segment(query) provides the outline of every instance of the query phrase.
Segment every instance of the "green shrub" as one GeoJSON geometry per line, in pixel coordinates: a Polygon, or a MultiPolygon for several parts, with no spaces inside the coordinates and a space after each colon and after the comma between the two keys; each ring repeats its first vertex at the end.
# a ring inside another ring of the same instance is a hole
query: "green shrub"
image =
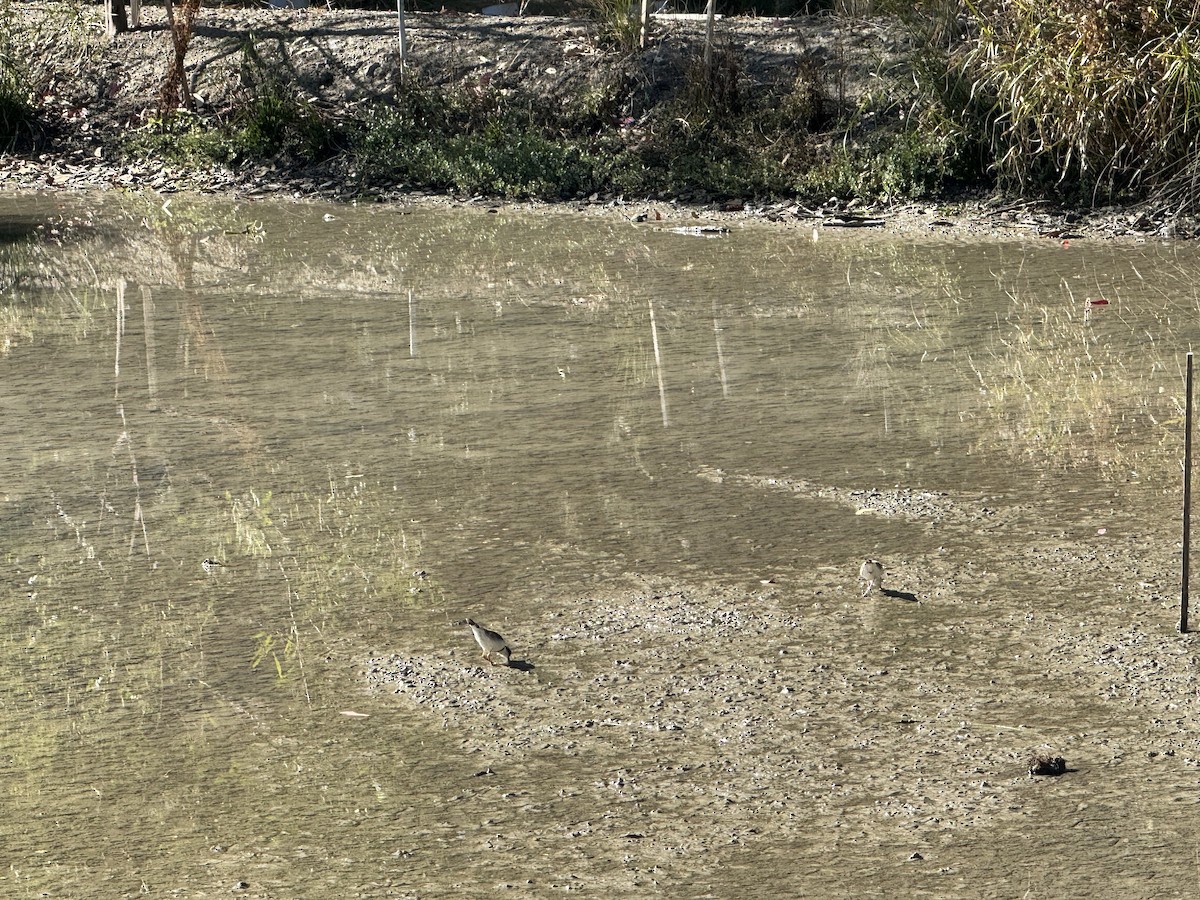
{"type": "Polygon", "coordinates": [[[583,145],[572,139],[550,137],[528,123],[496,114],[464,127],[448,127],[446,119],[428,115],[430,94],[422,90],[415,95],[416,103],[393,109],[377,109],[351,144],[360,170],[367,182],[386,180],[412,187],[514,198],[566,199],[594,192],[599,186],[599,160],[583,145]]]}
{"type": "Polygon", "coordinates": [[[268,157],[286,153],[307,161],[318,161],[331,153],[336,141],[336,129],[309,106],[289,95],[282,88],[255,97],[236,114],[231,140],[237,152],[259,157],[268,157]]]}
{"type": "Polygon", "coordinates": [[[187,165],[205,166],[212,163],[229,164],[238,156],[238,149],[226,131],[212,126],[196,115],[180,109],[166,117],[152,120],[144,127],[130,134],[124,142],[125,150],[133,155],[154,157],[187,165]]]}
{"type": "Polygon", "coordinates": [[[0,145],[11,148],[29,128],[34,114],[26,70],[13,46],[12,28],[15,21],[8,0],[0,0],[0,145]]]}
{"type": "Polygon", "coordinates": [[[818,200],[831,196],[843,198],[857,197],[875,201],[896,202],[937,196],[978,180],[979,170],[966,163],[961,148],[932,131],[908,130],[896,132],[881,132],[864,145],[843,145],[831,151],[827,158],[804,174],[797,185],[800,193],[818,200]]]}

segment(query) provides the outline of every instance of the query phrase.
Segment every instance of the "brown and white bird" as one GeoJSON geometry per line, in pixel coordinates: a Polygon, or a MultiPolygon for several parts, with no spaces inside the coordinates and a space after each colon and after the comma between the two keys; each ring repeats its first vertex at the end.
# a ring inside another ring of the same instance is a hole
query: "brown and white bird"
{"type": "Polygon", "coordinates": [[[884,565],[877,559],[868,559],[862,563],[859,572],[859,579],[866,583],[862,596],[866,596],[873,590],[882,591],[882,585],[884,573],[884,565]]]}
{"type": "Polygon", "coordinates": [[[501,635],[478,624],[472,618],[467,618],[461,623],[470,627],[474,637],[482,651],[482,656],[493,665],[497,664],[492,655],[499,655],[503,660],[504,665],[510,665],[511,651],[505,640],[501,635]]]}

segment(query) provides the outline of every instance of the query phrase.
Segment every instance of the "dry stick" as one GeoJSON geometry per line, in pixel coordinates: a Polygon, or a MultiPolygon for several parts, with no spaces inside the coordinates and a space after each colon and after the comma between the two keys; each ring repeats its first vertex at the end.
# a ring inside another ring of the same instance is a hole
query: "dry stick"
{"type": "Polygon", "coordinates": [[[1189,568],[1190,534],[1191,453],[1192,433],[1193,354],[1189,351],[1186,356],[1185,440],[1184,457],[1182,578],[1179,631],[1185,634],[1188,630],[1189,568]]]}
{"type": "Polygon", "coordinates": [[[175,56],[169,66],[167,75],[160,89],[159,103],[161,116],[175,112],[180,106],[190,110],[193,106],[184,61],[190,42],[194,25],[202,0],[183,0],[177,17],[173,0],[164,0],[164,10],[175,56]]]}

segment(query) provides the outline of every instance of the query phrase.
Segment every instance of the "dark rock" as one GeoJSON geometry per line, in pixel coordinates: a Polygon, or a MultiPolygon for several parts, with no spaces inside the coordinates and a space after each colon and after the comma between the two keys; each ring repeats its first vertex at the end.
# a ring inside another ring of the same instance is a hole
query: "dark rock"
{"type": "Polygon", "coordinates": [[[1058,776],[1064,774],[1067,770],[1065,760],[1061,757],[1052,757],[1046,754],[1035,754],[1029,760],[1029,776],[1058,776]]]}

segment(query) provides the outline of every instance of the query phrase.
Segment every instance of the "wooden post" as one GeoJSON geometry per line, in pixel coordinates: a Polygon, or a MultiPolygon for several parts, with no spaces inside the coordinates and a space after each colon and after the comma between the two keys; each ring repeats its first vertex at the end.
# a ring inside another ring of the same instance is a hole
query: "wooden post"
{"type": "Polygon", "coordinates": [[[648,25],[649,15],[649,4],[650,0],[641,0],[640,21],[640,29],[639,44],[640,48],[645,49],[647,42],[648,25]]]}
{"type": "Polygon", "coordinates": [[[397,0],[400,69],[403,75],[406,63],[407,49],[404,6],[404,0],[397,0]]]}
{"type": "Polygon", "coordinates": [[[1193,353],[1188,351],[1186,358],[1185,440],[1184,459],[1182,580],[1179,631],[1185,634],[1188,630],[1189,572],[1191,467],[1193,372],[1193,353]]]}
{"type": "Polygon", "coordinates": [[[704,53],[704,66],[706,75],[709,79],[710,88],[712,83],[712,48],[715,13],[715,0],[708,0],[707,7],[704,53]]]}
{"type": "MultiPolygon", "coordinates": [[[[117,34],[127,32],[129,28],[129,23],[125,7],[125,0],[105,0],[105,26],[106,32],[110,39],[114,39],[117,34]]],[[[140,6],[137,11],[140,17],[140,6]]]]}

